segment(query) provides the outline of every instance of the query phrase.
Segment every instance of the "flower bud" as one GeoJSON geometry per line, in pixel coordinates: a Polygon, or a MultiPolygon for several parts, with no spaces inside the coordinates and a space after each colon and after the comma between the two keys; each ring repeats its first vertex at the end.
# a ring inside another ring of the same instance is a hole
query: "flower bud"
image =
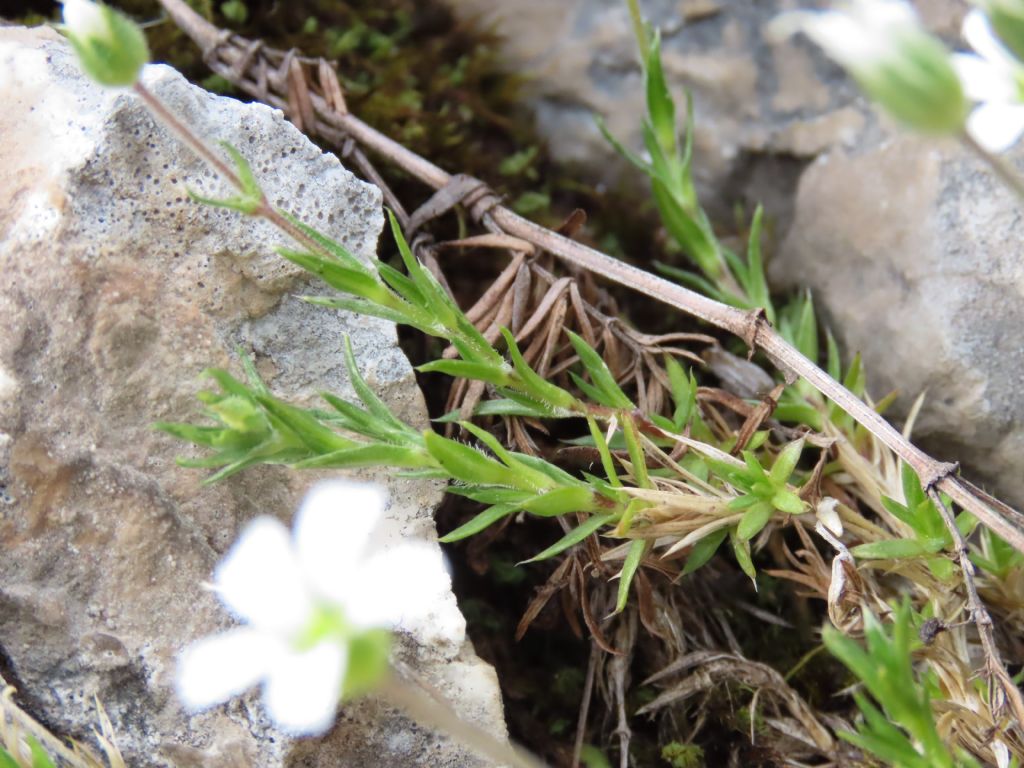
{"type": "Polygon", "coordinates": [[[983,9],[995,34],[1003,44],[1020,60],[1024,60],[1024,0],[975,0],[975,4],[983,9]]]}
{"type": "Polygon", "coordinates": [[[959,132],[964,126],[968,105],[959,80],[944,46],[922,28],[911,6],[901,0],[850,0],[835,11],[785,13],[775,21],[774,33],[786,35],[803,31],[832,58],[847,70],[869,97],[876,101],[894,117],[912,128],[928,133],[947,134],[959,132]]]}
{"type": "Polygon", "coordinates": [[[133,85],[142,67],[149,59],[148,47],[142,31],[134,22],[102,3],[95,3],[90,0],[64,0],[63,6],[64,32],[78,55],[83,69],[90,78],[103,85],[116,87],[133,85]]]}

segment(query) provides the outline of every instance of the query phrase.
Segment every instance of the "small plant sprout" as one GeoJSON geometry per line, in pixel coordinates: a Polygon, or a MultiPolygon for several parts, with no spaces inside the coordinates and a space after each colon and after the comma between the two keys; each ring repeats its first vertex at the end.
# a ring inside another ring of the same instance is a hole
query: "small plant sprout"
{"type": "Polygon", "coordinates": [[[962,31],[964,37],[976,54],[954,54],[953,61],[968,96],[979,103],[968,118],[967,132],[987,152],[1003,152],[1016,143],[1024,131],[1024,67],[994,34],[990,21],[980,10],[975,9],[968,13],[964,20],[962,31]]]}
{"type": "Polygon", "coordinates": [[[851,0],[827,11],[802,11],[783,14],[774,23],[774,32],[781,38],[801,31],[823,49],[826,54],[846,69],[866,93],[898,120],[917,130],[933,134],[958,134],[962,129],[969,109],[960,82],[943,45],[923,29],[912,7],[902,0],[851,0]]]}
{"type": "Polygon", "coordinates": [[[99,84],[112,87],[127,87],[135,83],[141,69],[149,60],[149,51],[144,35],[138,26],[106,5],[85,0],[63,0],[64,31],[75,50],[86,73],[99,84]]]}
{"type": "Polygon", "coordinates": [[[345,481],[333,481],[313,487],[297,514],[292,537],[277,519],[264,516],[251,521],[215,572],[213,586],[224,605],[246,625],[195,642],[180,657],[176,681],[179,697],[188,710],[200,711],[240,694],[262,680],[265,707],[280,729],[299,735],[316,735],[329,729],[340,700],[362,694],[384,680],[389,667],[390,630],[420,620],[433,595],[449,589],[449,578],[438,551],[423,542],[405,541],[390,548],[372,551],[369,543],[380,523],[387,502],[384,492],[376,486],[345,481]]]}

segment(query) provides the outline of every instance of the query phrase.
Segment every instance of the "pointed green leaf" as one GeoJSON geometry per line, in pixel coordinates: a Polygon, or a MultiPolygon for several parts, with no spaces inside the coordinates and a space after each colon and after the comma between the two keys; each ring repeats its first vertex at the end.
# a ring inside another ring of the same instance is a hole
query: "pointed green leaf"
{"type": "Polygon", "coordinates": [[[452,543],[476,534],[482,531],[491,525],[516,511],[517,507],[513,505],[497,504],[483,511],[464,524],[439,539],[441,543],[452,543]]]}
{"type": "Polygon", "coordinates": [[[772,497],[771,503],[774,508],[792,515],[797,515],[802,514],[805,510],[805,505],[798,495],[787,489],[783,488],[778,490],[772,497]]]}
{"type": "Polygon", "coordinates": [[[452,377],[483,381],[500,386],[508,386],[510,378],[508,372],[502,367],[497,367],[483,363],[469,362],[462,360],[450,360],[440,359],[418,366],[416,370],[423,373],[441,373],[452,377]]]}
{"type": "Polygon", "coordinates": [[[765,527],[772,517],[775,511],[771,503],[758,501],[746,511],[738,524],[736,534],[741,541],[748,541],[758,534],[765,527]]]}
{"type": "Polygon", "coordinates": [[[559,541],[523,563],[535,562],[547,559],[560,553],[580,542],[603,526],[615,520],[618,514],[614,512],[592,515],[584,522],[564,536],[559,541]]]}
{"type": "Polygon", "coordinates": [[[894,539],[867,543],[851,548],[851,552],[856,558],[865,559],[878,559],[891,560],[911,558],[932,554],[942,548],[943,542],[939,540],[903,539],[894,539]]]}
{"type": "Polygon", "coordinates": [[[468,483],[517,487],[515,473],[474,448],[444,437],[428,430],[424,434],[424,440],[427,450],[452,477],[468,483]]]}
{"type": "Polygon", "coordinates": [[[431,468],[435,466],[430,457],[423,451],[414,447],[376,443],[334,451],[297,462],[294,466],[301,469],[320,468],[349,468],[370,467],[417,468],[424,467],[431,468]]]}
{"type": "Polygon", "coordinates": [[[639,539],[631,543],[623,566],[618,587],[616,606],[614,613],[621,613],[624,609],[628,600],[629,589],[636,572],[640,565],[648,544],[647,540],[639,539]]]}
{"type": "Polygon", "coordinates": [[[581,337],[570,330],[566,329],[566,333],[583,366],[590,376],[591,380],[605,395],[611,408],[631,409],[635,407],[632,402],[621,389],[615,380],[607,366],[595,350],[581,337]]]}
{"type": "Polygon", "coordinates": [[[569,392],[547,381],[536,373],[528,364],[523,357],[514,338],[509,330],[501,327],[500,331],[506,342],[509,354],[512,359],[514,368],[521,380],[521,387],[523,392],[533,398],[552,407],[572,411],[576,411],[577,401],[569,392]]]}
{"type": "Polygon", "coordinates": [[[777,486],[785,486],[800,459],[804,445],[804,437],[788,444],[779,454],[769,474],[772,483],[777,486]]]}
{"type": "Polygon", "coordinates": [[[594,511],[596,505],[593,491],[586,487],[564,487],[552,489],[521,504],[522,508],[532,514],[544,517],[551,517],[576,512],[589,512],[594,511]]]}
{"type": "Polygon", "coordinates": [[[757,585],[756,578],[756,570],[752,561],[749,541],[741,539],[737,534],[736,529],[734,528],[730,530],[730,539],[737,562],[743,571],[753,582],[756,590],[757,585]]]}
{"type": "Polygon", "coordinates": [[[687,575],[695,571],[707,563],[712,557],[730,532],[726,526],[712,532],[697,541],[693,546],[680,576],[687,575]]]}

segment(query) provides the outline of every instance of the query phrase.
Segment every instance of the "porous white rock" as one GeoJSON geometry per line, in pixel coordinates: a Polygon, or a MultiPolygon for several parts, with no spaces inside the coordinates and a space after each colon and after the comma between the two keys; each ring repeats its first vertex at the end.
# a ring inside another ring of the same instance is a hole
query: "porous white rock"
{"type": "MultiPolygon", "coordinates": [[[[212,365],[239,371],[235,348],[244,348],[275,393],[293,402],[312,403],[321,389],[352,396],[340,350],[347,333],[370,384],[401,417],[425,426],[425,406],[391,323],[305,305],[295,295],[322,290],[272,251],[284,238],[268,224],[190,202],[186,188],[216,197],[232,191],[150,116],[132,92],[103,90],[81,76],[68,45],[51,30],[0,28],[0,383],[0,656],[24,706],[60,733],[89,740],[97,696],[112,720],[119,745],[131,765],[467,766],[478,762],[445,738],[425,731],[372,699],[345,706],[335,730],[320,740],[296,742],[273,730],[255,693],[191,718],[173,697],[175,656],[189,641],[230,625],[230,619],[202,584],[246,520],[267,512],[289,522],[303,492],[319,476],[276,468],[251,469],[214,486],[202,486],[203,472],[176,467],[173,457],[193,451],[151,427],[154,421],[197,420],[201,370],[212,365]]],[[[249,159],[271,200],[336,238],[363,259],[372,257],[383,221],[379,191],[353,178],[333,156],[323,154],[273,110],[207,94],[162,65],[145,69],[144,83],[202,136],[232,143],[249,159]]],[[[437,595],[434,617],[403,642],[400,651],[468,717],[501,736],[505,730],[494,672],[474,655],[452,593],[437,595]]],[[[391,498],[388,535],[437,540],[431,515],[442,491],[437,482],[402,479],[381,471],[360,474],[386,484],[391,498]]]]}

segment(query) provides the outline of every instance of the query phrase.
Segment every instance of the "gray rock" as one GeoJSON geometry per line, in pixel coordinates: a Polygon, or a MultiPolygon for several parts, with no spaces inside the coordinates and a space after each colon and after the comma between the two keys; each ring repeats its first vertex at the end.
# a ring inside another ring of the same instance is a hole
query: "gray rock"
{"type": "MultiPolygon", "coordinates": [[[[133,94],[99,89],[79,74],[69,48],[52,30],[0,29],[0,364],[0,659],[24,706],[59,733],[89,740],[97,696],[111,718],[129,765],[468,766],[478,762],[442,736],[426,732],[372,699],[346,706],[335,729],[323,739],[296,742],[273,730],[255,693],[197,717],[184,714],[171,689],[176,654],[191,640],[230,625],[225,613],[203,584],[243,523],[263,512],[288,520],[314,476],[272,467],[250,470],[212,487],[202,486],[203,473],[176,467],[173,458],[189,449],[150,427],[157,420],[195,420],[201,371],[210,365],[238,369],[234,348],[246,348],[275,392],[295,402],[312,402],[321,388],[351,395],[341,356],[342,335],[349,333],[368,381],[403,418],[426,425],[425,405],[391,323],[312,308],[294,297],[314,289],[301,272],[272,253],[283,238],[268,225],[188,201],[186,186],[214,196],[230,190],[151,118],[133,94]]],[[[231,142],[247,155],[272,199],[334,236],[363,258],[372,256],[383,221],[380,195],[310,143],[274,110],[205,94],[166,66],[151,66],[143,73],[146,84],[202,135],[231,142]]],[[[474,655],[451,592],[438,595],[434,622],[405,639],[400,651],[468,717],[503,737],[502,706],[493,670],[474,655]]],[[[389,487],[391,533],[437,540],[431,514],[442,493],[438,483],[396,479],[383,471],[371,476],[389,487]]]]}
{"type": "Polygon", "coordinates": [[[855,151],[835,150],[811,166],[801,177],[794,224],[771,271],[776,281],[809,286],[846,351],[863,353],[871,393],[878,397],[895,388],[901,392],[895,413],[905,413],[918,394],[927,390],[927,399],[913,434],[945,458],[962,460],[973,475],[992,483],[1008,501],[1024,505],[1024,494],[1019,481],[1024,472],[1024,348],[1019,335],[1024,323],[1024,266],[1020,258],[1024,240],[1022,202],[998,182],[982,163],[958,145],[902,135],[869,142],[855,151]]]}
{"type": "MultiPolygon", "coordinates": [[[[805,163],[832,146],[853,144],[871,124],[871,111],[841,70],[804,40],[770,43],[766,38],[767,25],[781,12],[820,4],[801,0],[647,0],[640,3],[644,16],[661,32],[664,72],[681,113],[686,90],[693,95],[696,116],[694,170],[704,205],[716,216],[729,222],[736,201],[761,202],[783,230],[788,221],[797,178],[805,163]]],[[[513,71],[525,75],[539,131],[559,160],[578,162],[589,179],[613,184],[623,178],[639,182],[635,170],[619,159],[595,126],[594,115],[602,116],[613,133],[635,150],[642,150],[640,127],[645,97],[635,40],[625,0],[519,0],[513,3],[495,3],[488,0],[446,0],[456,13],[492,25],[503,36],[502,49],[513,71]]],[[[916,4],[926,24],[942,35],[954,36],[966,7],[961,0],[918,0],[916,4]]]]}

